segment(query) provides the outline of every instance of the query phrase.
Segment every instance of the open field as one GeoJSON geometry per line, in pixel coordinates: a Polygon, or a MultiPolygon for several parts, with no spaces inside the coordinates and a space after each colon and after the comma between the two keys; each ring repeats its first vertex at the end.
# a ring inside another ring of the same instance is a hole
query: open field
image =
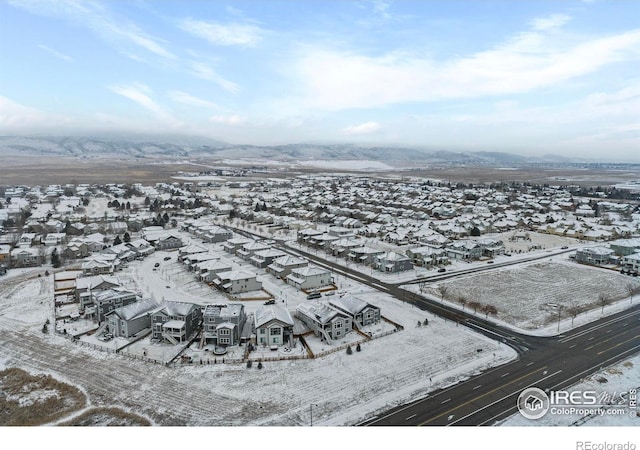
{"type": "MultiPolygon", "coordinates": [[[[0,179],[2,185],[32,185],[78,183],[139,183],[172,182],[179,171],[197,172],[223,166],[246,167],[260,165],[260,161],[224,161],[202,158],[192,158],[180,160],[162,159],[117,159],[113,158],[93,159],[84,159],[69,157],[14,157],[3,158],[3,163],[0,167],[0,179]]],[[[412,165],[413,169],[399,168],[391,171],[377,170],[372,172],[347,165],[341,165],[340,172],[392,178],[423,177],[449,182],[480,183],[489,182],[518,181],[545,184],[568,184],[592,186],[617,184],[640,178],[640,170],[573,169],[569,168],[555,168],[549,169],[534,167],[509,168],[475,167],[423,167],[412,165]]],[[[292,166],[291,162],[269,161],[270,172],[268,176],[284,176],[291,177],[303,174],[326,174],[329,170],[318,167],[298,165],[292,166]]],[[[252,179],[246,176],[243,181],[252,179]]]]}
{"type": "MultiPolygon", "coordinates": [[[[498,310],[497,318],[520,328],[532,331],[545,327],[558,321],[558,308],[560,308],[560,318],[565,319],[590,310],[601,310],[600,293],[607,296],[606,305],[629,297],[627,285],[640,286],[638,279],[623,275],[615,271],[578,264],[562,257],[558,257],[542,262],[524,263],[514,267],[496,269],[490,273],[466,275],[450,281],[445,281],[426,287],[426,293],[441,298],[440,286],[446,286],[445,300],[461,305],[460,299],[465,298],[467,310],[473,310],[470,301],[493,306],[498,310]]],[[[412,285],[413,291],[418,289],[412,285]]]]}
{"type": "Polygon", "coordinates": [[[61,426],[144,426],[151,426],[150,420],[125,411],[118,408],[91,408],[78,416],[68,421],[58,424],[61,426]]]}
{"type": "Polygon", "coordinates": [[[84,394],[78,388],[59,381],[49,375],[33,375],[19,368],[8,368],[0,372],[0,425],[5,426],[32,425],[30,426],[45,424],[71,413],[83,407],[86,401],[84,394]]]}

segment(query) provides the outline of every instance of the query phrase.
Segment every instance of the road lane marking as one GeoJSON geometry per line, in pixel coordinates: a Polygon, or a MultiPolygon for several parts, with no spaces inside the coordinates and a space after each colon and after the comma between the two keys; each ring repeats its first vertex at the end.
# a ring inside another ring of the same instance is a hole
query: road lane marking
{"type": "Polygon", "coordinates": [[[478,385],[474,387],[473,390],[480,389],[478,388],[482,387],[482,385],[478,385]]]}
{"type": "Polygon", "coordinates": [[[469,404],[493,393],[511,384],[515,383],[532,375],[539,372],[549,366],[545,366],[535,370],[513,380],[505,384],[499,386],[472,399],[445,412],[433,417],[426,421],[419,424],[421,426],[431,422],[439,418],[449,414],[454,411],[469,404]]]}
{"type": "Polygon", "coordinates": [[[640,338],[640,335],[636,336],[635,336],[625,341],[619,343],[613,346],[602,351],[597,353],[597,355],[599,355],[615,348],[621,345],[636,339],[640,338]]]}
{"type": "Polygon", "coordinates": [[[574,344],[569,347],[571,349],[577,346],[577,344],[574,344]]]}
{"type": "MultiPolygon", "coordinates": [[[[518,394],[518,390],[501,398],[488,405],[485,406],[455,421],[446,425],[448,426],[453,425],[473,415],[506,399],[514,395],[518,394]]],[[[558,371],[551,374],[535,381],[529,384],[529,386],[534,386],[541,382],[562,372],[562,370],[558,370],[558,371]]]]}
{"type": "Polygon", "coordinates": [[[507,373],[506,373],[502,375],[501,374],[501,378],[503,378],[509,375],[508,371],[507,373]]]}
{"type": "Polygon", "coordinates": [[[576,339],[599,329],[620,321],[624,320],[633,316],[640,314],[640,309],[623,315],[614,319],[608,320],[601,324],[593,326],[585,330],[583,330],[566,338],[560,339],[559,342],[567,342],[571,340],[576,339]]]}
{"type": "Polygon", "coordinates": [[[534,364],[533,360],[532,362],[529,362],[526,366],[528,367],[534,364]]]}
{"type": "Polygon", "coordinates": [[[406,418],[405,417],[405,421],[409,420],[415,417],[416,417],[417,414],[414,414],[410,416],[406,418]]]}
{"type": "Polygon", "coordinates": [[[450,401],[452,399],[450,398],[448,399],[447,399],[441,402],[441,404],[444,404],[450,401]]]}

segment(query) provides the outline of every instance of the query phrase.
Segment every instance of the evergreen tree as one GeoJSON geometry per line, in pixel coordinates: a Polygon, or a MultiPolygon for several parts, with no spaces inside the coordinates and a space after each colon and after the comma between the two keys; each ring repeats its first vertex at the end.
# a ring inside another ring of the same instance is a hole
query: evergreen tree
{"type": "Polygon", "coordinates": [[[123,237],[124,242],[127,243],[131,241],[131,238],[129,233],[127,232],[126,231],[123,237]]]}
{"type": "Polygon", "coordinates": [[[122,243],[122,241],[119,235],[117,235],[113,242],[113,245],[118,245],[122,243]]]}
{"type": "Polygon", "coordinates": [[[54,268],[59,268],[61,265],[61,263],[57,248],[54,248],[51,254],[51,263],[54,268]]]}

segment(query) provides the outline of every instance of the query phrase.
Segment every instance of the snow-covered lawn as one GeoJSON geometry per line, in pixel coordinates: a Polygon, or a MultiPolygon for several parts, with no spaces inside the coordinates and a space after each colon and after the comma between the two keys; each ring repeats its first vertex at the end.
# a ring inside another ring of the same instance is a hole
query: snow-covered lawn
{"type": "MultiPolygon", "coordinates": [[[[337,280],[345,289],[380,307],[384,316],[404,326],[404,330],[362,343],[360,352],[349,354],[343,349],[316,359],[265,361],[259,370],[255,361],[251,369],[244,364],[178,364],[174,367],[153,364],[74,343],[51,332],[41,333],[44,319],[53,316],[52,279],[38,279],[15,279],[0,283],[0,367],[24,367],[31,372],[48,373],[85,391],[92,406],[116,406],[143,415],[160,425],[309,425],[309,405],[313,404],[314,425],[348,425],[358,423],[382,410],[425,395],[432,390],[455,383],[485,369],[516,358],[513,350],[445,320],[425,313],[387,295],[341,277],[337,280]],[[428,317],[429,325],[418,327],[416,323],[428,317]]],[[[209,296],[220,295],[206,286],[186,290],[177,274],[185,270],[172,261],[164,263],[169,267],[176,265],[170,292],[185,294],[175,298],[190,301],[191,297],[210,302],[222,300],[194,295],[200,289],[209,296]]],[[[147,261],[140,263],[139,274],[160,277],[162,272],[152,270],[154,258],[162,259],[161,254],[148,258],[151,268],[146,269],[147,261]]],[[[285,294],[287,307],[292,310],[299,301],[307,301],[302,297],[285,294]]],[[[158,279],[143,279],[151,292],[158,283],[158,279]]],[[[262,302],[246,302],[249,314],[262,302]]],[[[120,346],[118,338],[104,344],[120,346]]],[[[147,346],[147,356],[153,356],[152,346],[147,346]]],[[[144,345],[144,339],[130,347],[144,345]]]]}
{"type": "MultiPolygon", "coordinates": [[[[564,257],[557,257],[547,261],[525,263],[512,267],[498,268],[488,273],[466,275],[424,286],[425,293],[441,300],[441,285],[446,287],[445,300],[462,308],[460,299],[465,299],[467,311],[474,311],[469,303],[474,301],[486,305],[493,305],[497,310],[497,319],[534,334],[553,334],[558,332],[557,324],[560,315],[560,332],[584,323],[584,319],[595,320],[603,315],[600,293],[606,295],[608,299],[603,313],[612,313],[632,304],[633,299],[628,296],[627,285],[640,286],[639,279],[623,275],[615,271],[578,264],[564,257]]],[[[417,292],[421,291],[419,285],[409,285],[405,288],[417,292]]],[[[478,310],[477,314],[486,315],[478,310]]]]}

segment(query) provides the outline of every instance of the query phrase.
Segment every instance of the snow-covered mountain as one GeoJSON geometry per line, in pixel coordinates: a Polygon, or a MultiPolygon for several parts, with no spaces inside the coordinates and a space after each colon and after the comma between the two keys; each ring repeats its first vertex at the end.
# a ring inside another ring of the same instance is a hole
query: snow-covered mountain
{"type": "Polygon", "coordinates": [[[569,163],[568,159],[555,155],[547,155],[540,157],[527,157],[508,153],[494,152],[468,152],[432,151],[403,147],[379,146],[369,147],[350,144],[294,144],[267,146],[245,145],[236,145],[204,138],[177,136],[141,136],[101,137],[0,136],[0,157],[35,156],[94,158],[163,158],[253,159],[282,161],[319,160],[363,160],[391,162],[396,161],[413,161],[433,164],[456,165],[486,165],[495,166],[512,165],[569,163]]]}

